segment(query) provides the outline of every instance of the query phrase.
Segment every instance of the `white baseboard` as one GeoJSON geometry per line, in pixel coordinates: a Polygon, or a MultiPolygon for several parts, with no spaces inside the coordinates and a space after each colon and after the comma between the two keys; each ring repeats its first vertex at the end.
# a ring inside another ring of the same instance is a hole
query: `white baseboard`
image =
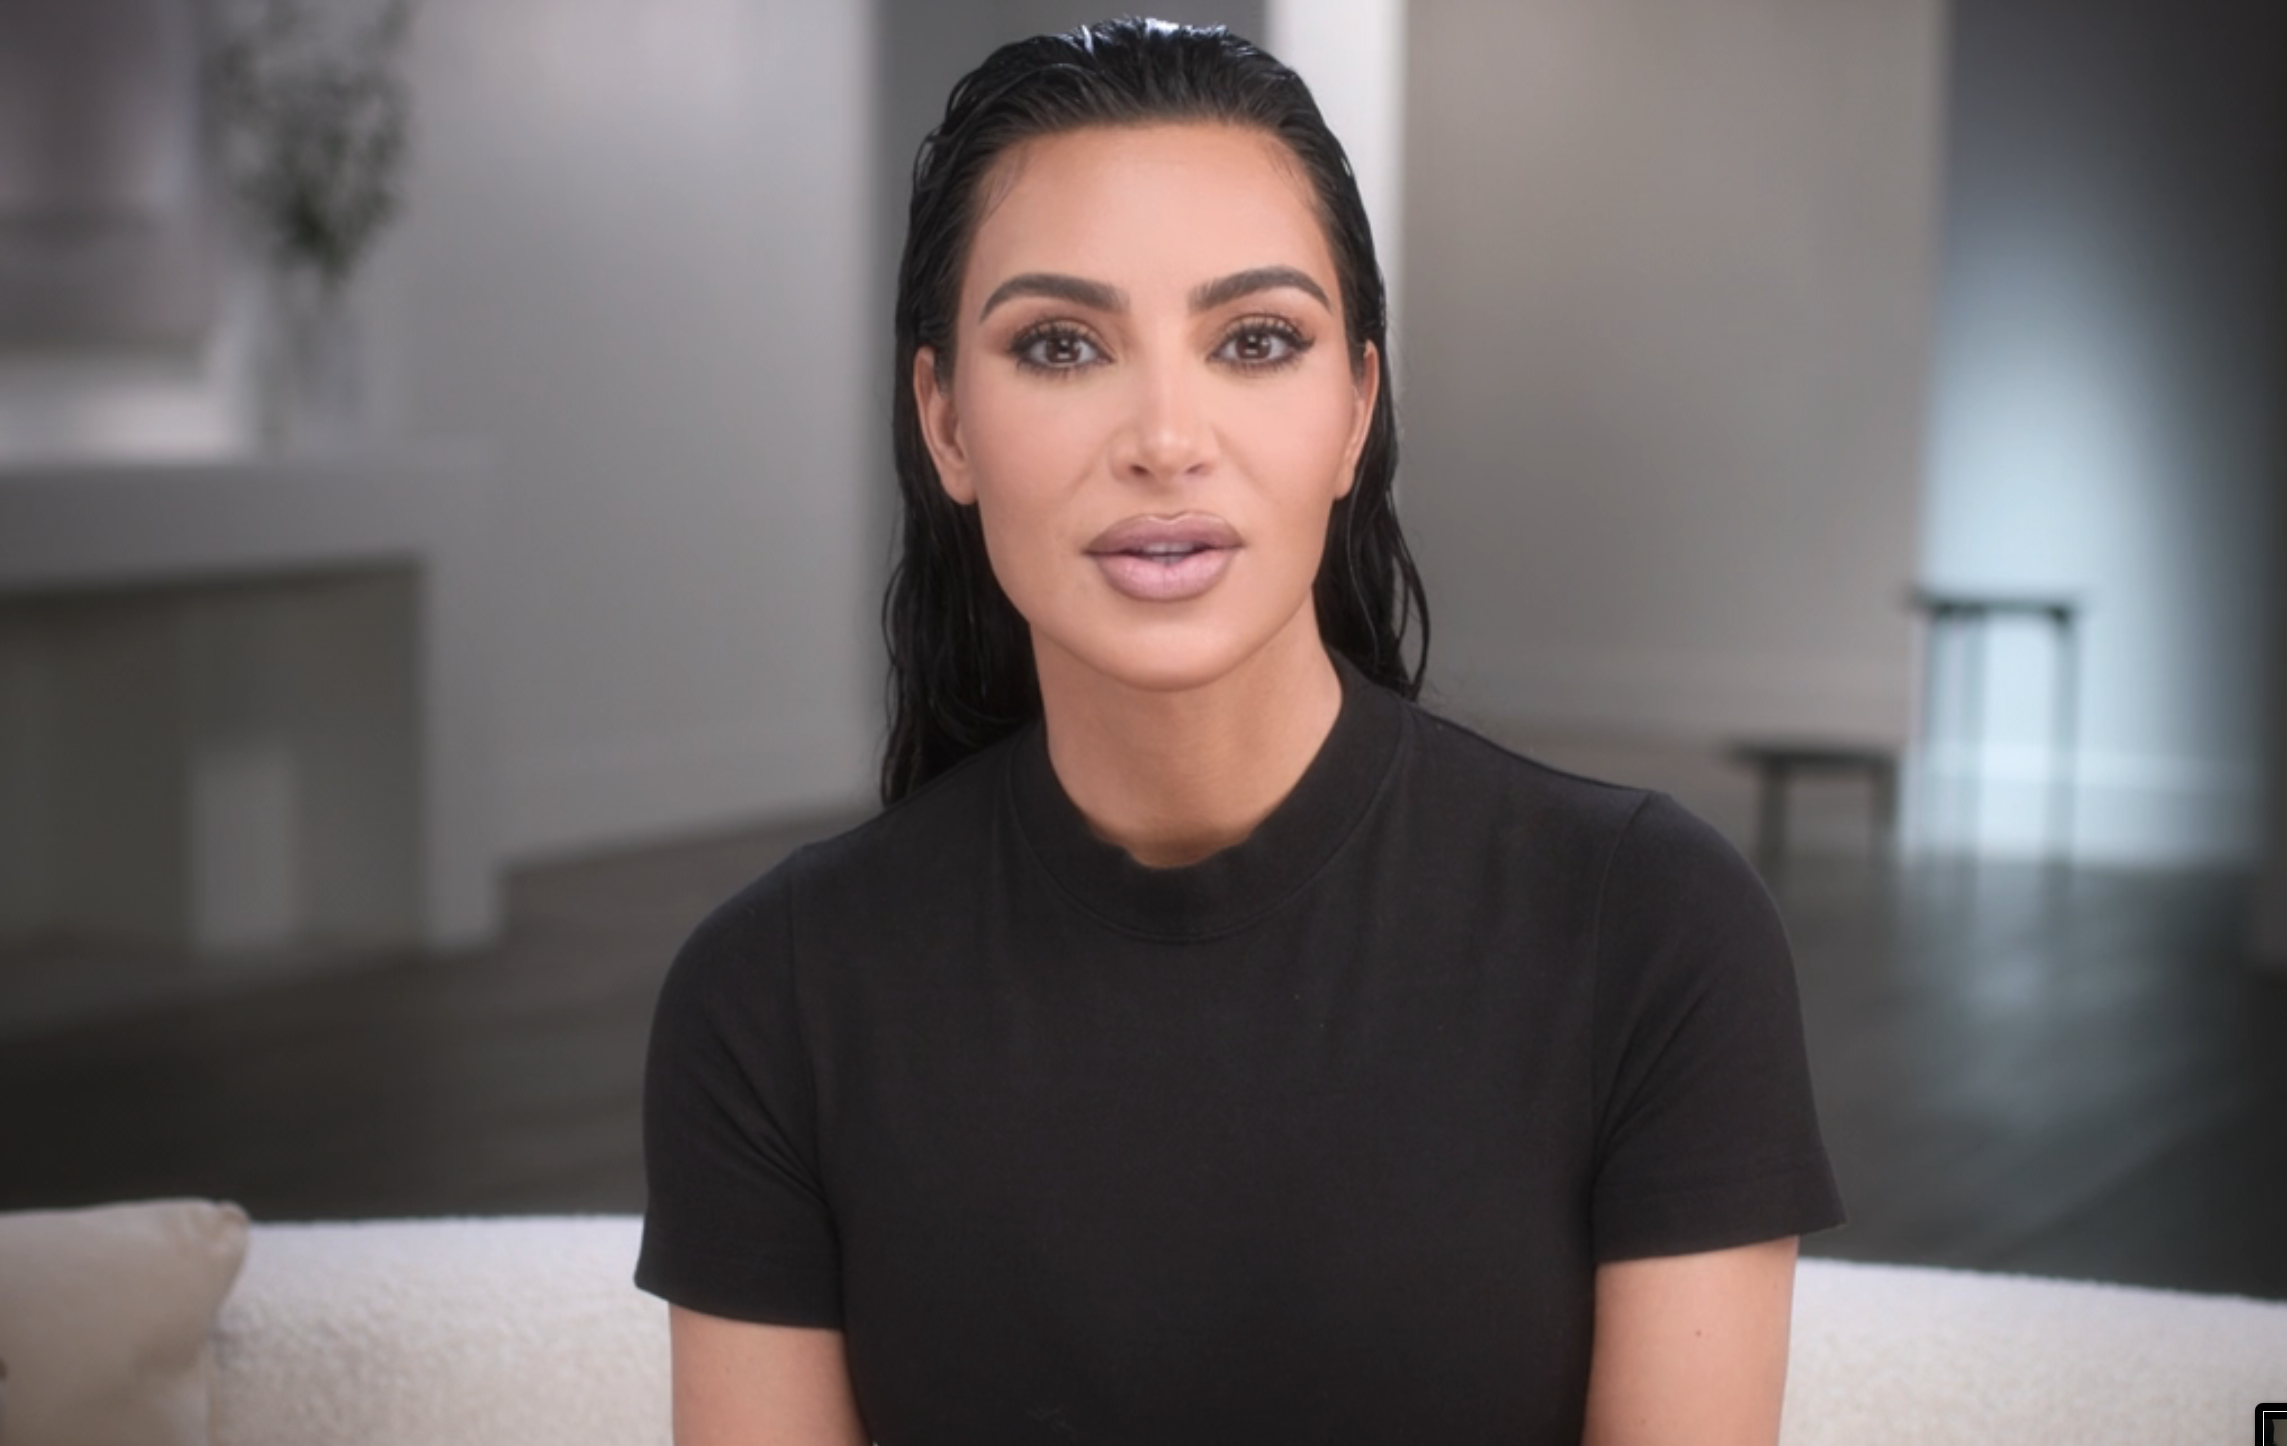
{"type": "MultiPolygon", "coordinates": [[[[1727,741],[1759,735],[1887,742],[1905,749],[1913,733],[1910,671],[1871,663],[1675,654],[1524,654],[1500,640],[1439,636],[1433,654],[1429,705],[1460,720],[1515,734],[1666,741],[1718,754],[1727,741]]],[[[2084,749],[2077,760],[2070,823],[2072,857],[2083,862],[2165,867],[2247,864],[2262,856],[2263,826],[2259,770],[2251,763],[2084,749]]],[[[1908,846],[2022,857],[2042,855],[2050,846],[2049,762],[2045,748],[1990,746],[1974,762],[1955,756],[1907,757],[1902,800],[1908,846]],[[1969,777],[1976,777],[1974,824],[1963,817],[1969,777]]]]}
{"type": "Polygon", "coordinates": [[[781,718],[653,736],[603,747],[554,749],[503,759],[502,848],[509,862],[517,862],[657,838],[702,832],[763,818],[862,808],[874,802],[879,729],[862,725],[852,712],[820,712],[793,720],[781,718]]]}
{"type": "MultiPolygon", "coordinates": [[[[2085,750],[2072,762],[2068,852],[2076,861],[2171,866],[2241,865],[2260,859],[2264,842],[2260,776],[2252,764],[2085,750]]],[[[2056,797],[2048,750],[2039,747],[1989,746],[1975,756],[1944,748],[1908,760],[1905,831],[1910,845],[2022,858],[2049,852],[2054,836],[2056,797]]]]}

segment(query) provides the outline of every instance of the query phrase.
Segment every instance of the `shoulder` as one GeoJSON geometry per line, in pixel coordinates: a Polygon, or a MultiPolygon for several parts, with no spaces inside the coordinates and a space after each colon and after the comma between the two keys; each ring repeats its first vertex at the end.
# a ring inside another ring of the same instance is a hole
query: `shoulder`
{"type": "Polygon", "coordinates": [[[792,941],[826,918],[845,923],[853,913],[861,920],[917,906],[967,886],[1001,826],[998,806],[1011,739],[979,752],[892,806],[837,835],[805,845],[719,903],[694,927],[677,960],[677,968],[698,972],[738,972],[755,966],[764,957],[790,957],[792,941]]]}
{"type": "Polygon", "coordinates": [[[1530,833],[1546,848],[1605,854],[1634,829],[1639,813],[1681,812],[1662,794],[1557,768],[1496,742],[1458,722],[1414,704],[1408,711],[1413,744],[1401,788],[1459,822],[1473,820],[1485,826],[1530,833]]]}
{"type": "Polygon", "coordinates": [[[1424,708],[1410,710],[1415,743],[1399,788],[1406,804],[1457,847],[1528,855],[1536,874],[1555,873],[1597,913],[1599,934],[1608,946],[1643,928],[1696,929],[1724,919],[1765,938],[1777,930],[1775,911],[1758,875],[1727,837],[1664,792],[1586,777],[1533,759],[1424,708]]]}
{"type": "Polygon", "coordinates": [[[868,947],[912,933],[969,885],[961,871],[979,868],[980,841],[994,826],[1000,748],[978,754],[896,805],[838,835],[803,846],[720,901],[690,930],[673,958],[656,1001],[653,1028],[653,1058],[704,1058],[711,1052],[751,1059],[799,1060],[825,996],[832,994],[833,960],[867,954],[868,947]]]}
{"type": "Polygon", "coordinates": [[[782,884],[797,907],[811,916],[855,910],[865,917],[883,908],[912,907],[972,888],[1006,826],[1004,801],[1010,757],[1028,735],[1022,732],[975,754],[856,827],[797,852],[782,868],[789,876],[782,884]]]}
{"type": "Polygon", "coordinates": [[[1599,892],[1599,932],[1606,957],[1678,949],[1704,961],[1745,956],[1785,962],[1789,953],[1778,909],[1759,874],[1734,845],[1717,830],[1665,794],[1649,794],[1615,841],[1599,892]]]}

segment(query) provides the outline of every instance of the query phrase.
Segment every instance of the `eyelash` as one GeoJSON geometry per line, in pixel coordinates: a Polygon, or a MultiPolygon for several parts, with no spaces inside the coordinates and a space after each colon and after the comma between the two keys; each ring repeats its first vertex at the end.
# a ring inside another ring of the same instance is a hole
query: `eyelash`
{"type": "Polygon", "coordinates": [[[1248,360],[1232,357],[1232,363],[1247,371],[1261,373],[1276,371],[1298,364],[1313,345],[1312,339],[1291,323],[1276,317],[1245,318],[1228,332],[1216,348],[1218,355],[1242,340],[1273,341],[1285,346],[1285,354],[1266,359],[1248,360]]]}
{"type": "Polygon", "coordinates": [[[1100,363],[1103,348],[1086,331],[1067,322],[1047,322],[1025,329],[1010,342],[1009,350],[1020,370],[1046,375],[1066,376],[1100,363]],[[1035,351],[1049,345],[1071,347],[1085,346],[1098,354],[1090,361],[1057,363],[1041,359],[1035,351]]]}
{"type": "MultiPolygon", "coordinates": [[[[1068,322],[1050,321],[1027,328],[1012,339],[1007,350],[1021,370],[1049,376],[1067,377],[1103,362],[1103,347],[1089,332],[1068,322]],[[1036,353],[1048,346],[1090,349],[1096,355],[1085,361],[1048,362],[1036,353]]],[[[1225,333],[1211,354],[1219,357],[1237,344],[1270,342],[1285,347],[1284,354],[1264,359],[1224,358],[1243,373],[1266,374],[1297,365],[1315,342],[1295,325],[1276,317],[1252,317],[1241,320],[1225,333]]]]}

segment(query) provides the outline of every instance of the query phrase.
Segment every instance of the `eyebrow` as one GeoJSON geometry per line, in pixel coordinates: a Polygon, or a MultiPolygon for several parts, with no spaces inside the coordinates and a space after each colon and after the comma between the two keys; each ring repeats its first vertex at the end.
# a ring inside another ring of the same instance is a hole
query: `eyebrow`
{"type": "Polygon", "coordinates": [[[1096,310],[1118,312],[1127,310],[1128,298],[1122,290],[1104,283],[1062,274],[1033,272],[1020,274],[1005,281],[992,292],[979,311],[980,321],[1004,302],[1021,297],[1034,296],[1067,301],[1096,310]]]}
{"type": "Polygon", "coordinates": [[[1190,295],[1190,308],[1195,313],[1214,309],[1237,299],[1263,291],[1287,288],[1300,290],[1331,310],[1332,305],[1323,289],[1310,276],[1290,266],[1274,265],[1244,270],[1197,287],[1190,295]]]}
{"type": "MultiPolygon", "coordinates": [[[[1102,311],[1123,312],[1129,307],[1126,292],[1106,283],[1058,273],[1030,272],[1011,277],[994,289],[980,309],[979,321],[1003,303],[1021,297],[1046,297],[1102,311]]],[[[1300,290],[1330,309],[1332,305],[1324,289],[1307,274],[1291,266],[1277,265],[1247,269],[1200,285],[1189,294],[1189,307],[1195,313],[1207,311],[1259,292],[1283,288],[1300,290]]]]}

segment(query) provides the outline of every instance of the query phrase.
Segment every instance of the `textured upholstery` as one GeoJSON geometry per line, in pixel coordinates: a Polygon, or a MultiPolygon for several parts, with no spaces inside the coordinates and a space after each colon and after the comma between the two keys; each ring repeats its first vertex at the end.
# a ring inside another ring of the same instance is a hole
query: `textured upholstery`
{"type": "Polygon", "coordinates": [[[1799,1272],[1783,1446],[1833,1446],[1868,1441],[1935,1446],[2054,1440],[2081,1446],[2221,1446],[2251,1439],[2257,1403],[2287,1400],[2287,1304],[2027,1277],[1805,1260],[1799,1272]]]}
{"type": "Polygon", "coordinates": [[[243,1273],[218,1322],[214,1422],[216,1446],[644,1446],[669,1440],[666,1308],[631,1285],[639,1222],[626,1216],[256,1225],[243,1273]]]}
{"type": "MultiPolygon", "coordinates": [[[[219,1321],[215,1412],[217,1446],[637,1446],[669,1440],[666,1308],[630,1285],[639,1227],[633,1218],[523,1218],[256,1226],[245,1270],[219,1321]]],[[[2199,1446],[2248,1440],[2257,1402],[2287,1400],[2287,1304],[1992,1275],[1806,1260],[1799,1271],[1785,1446],[1856,1446],[1867,1441],[1946,1446],[2057,1438],[2088,1446],[2199,1446]]]]}

